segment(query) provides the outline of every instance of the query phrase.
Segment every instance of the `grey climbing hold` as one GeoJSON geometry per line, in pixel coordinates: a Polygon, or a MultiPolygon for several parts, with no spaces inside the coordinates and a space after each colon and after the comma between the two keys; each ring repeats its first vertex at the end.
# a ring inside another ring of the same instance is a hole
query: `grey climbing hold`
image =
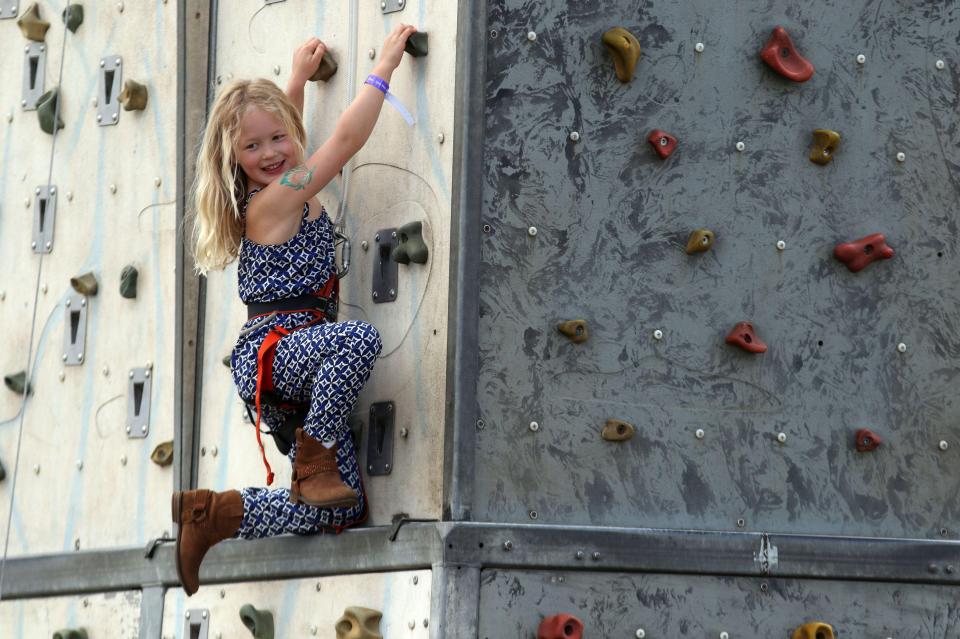
{"type": "Polygon", "coordinates": [[[338,64],[329,52],[326,52],[322,57],[317,70],[310,78],[311,81],[320,81],[327,82],[335,75],[338,69],[338,64]]]}
{"type": "Polygon", "coordinates": [[[428,32],[415,32],[409,36],[405,47],[405,51],[414,57],[425,57],[428,53],[428,32]]]}
{"type": "Polygon", "coordinates": [[[222,360],[223,365],[228,368],[231,368],[231,354],[227,354],[229,355],[224,356],[222,360]]]}
{"type": "Polygon", "coordinates": [[[71,287],[78,293],[85,296],[95,296],[98,291],[98,283],[95,276],[91,271],[82,275],[71,278],[70,281],[71,287]]]}
{"type": "Polygon", "coordinates": [[[418,221],[404,225],[397,230],[397,243],[391,254],[391,259],[396,262],[402,264],[414,263],[423,264],[427,262],[429,253],[428,248],[422,237],[422,223],[418,221]]]}
{"type": "Polygon", "coordinates": [[[239,612],[241,620],[247,628],[256,639],[274,639],[274,619],[272,613],[266,610],[259,610],[250,604],[246,604],[241,607],[239,612]]]}
{"type": "Polygon", "coordinates": [[[21,370],[20,372],[5,376],[4,379],[4,383],[8,389],[20,395],[29,394],[33,391],[27,381],[26,372],[21,370]]]}
{"type": "Polygon", "coordinates": [[[75,33],[84,20],[84,10],[82,5],[76,4],[69,4],[64,10],[62,14],[65,25],[72,33],[75,33]]]}
{"type": "Polygon", "coordinates": [[[64,124],[58,112],[59,91],[58,88],[52,88],[42,95],[37,101],[37,110],[38,118],[41,130],[52,135],[54,132],[54,122],[56,122],[56,129],[64,129],[64,124]]]}
{"type": "Polygon", "coordinates": [[[132,265],[128,265],[123,268],[121,274],[120,293],[122,297],[129,299],[135,299],[137,296],[138,270],[132,265]]]}

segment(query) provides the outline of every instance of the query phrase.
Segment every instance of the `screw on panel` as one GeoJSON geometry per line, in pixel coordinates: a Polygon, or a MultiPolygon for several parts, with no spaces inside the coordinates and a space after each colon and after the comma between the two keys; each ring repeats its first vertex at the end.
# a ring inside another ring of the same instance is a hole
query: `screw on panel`
{"type": "Polygon", "coordinates": [[[529,512],[529,516],[531,520],[537,520],[539,516],[538,512],[535,510],[530,510],[529,512]]]}
{"type": "Polygon", "coordinates": [[[538,423],[539,422],[534,421],[530,422],[529,427],[530,431],[535,432],[539,431],[540,427],[538,423]]]}
{"type": "Polygon", "coordinates": [[[906,352],[907,348],[906,344],[901,342],[897,346],[897,348],[898,352],[902,353],[906,352]]]}
{"type": "Polygon", "coordinates": [[[602,558],[600,552],[596,551],[594,552],[593,552],[591,556],[594,561],[598,561],[602,558]]]}
{"type": "Polygon", "coordinates": [[[643,628],[638,628],[635,633],[635,635],[636,639],[645,639],[646,636],[645,631],[643,628]]]}
{"type": "Polygon", "coordinates": [[[507,540],[503,542],[503,547],[504,551],[511,551],[513,548],[513,543],[511,540],[507,540]]]}
{"type": "Polygon", "coordinates": [[[949,443],[945,440],[941,440],[939,443],[939,449],[942,451],[947,451],[949,447],[949,443]]]}
{"type": "Polygon", "coordinates": [[[931,562],[928,566],[928,571],[932,574],[936,574],[939,572],[939,568],[936,564],[932,563],[931,562]]]}
{"type": "Polygon", "coordinates": [[[786,442],[787,437],[785,433],[781,432],[777,434],[777,441],[782,444],[786,442]]]}
{"type": "Polygon", "coordinates": [[[310,630],[311,635],[315,635],[314,636],[318,634],[318,626],[314,625],[311,625],[310,630]]]}
{"type": "Polygon", "coordinates": [[[901,163],[905,162],[906,157],[905,153],[901,152],[897,152],[896,157],[897,161],[901,163]]]}
{"type": "Polygon", "coordinates": [[[118,12],[122,13],[124,10],[124,3],[122,2],[118,2],[116,6],[118,11],[118,12]]]}
{"type": "Polygon", "coordinates": [[[78,470],[82,470],[83,466],[83,461],[79,459],[76,462],[76,467],[78,470]]]}
{"type": "Polygon", "coordinates": [[[414,575],[412,578],[412,581],[413,585],[417,585],[419,581],[419,580],[418,576],[414,575]]]}
{"type": "Polygon", "coordinates": [[[33,469],[35,474],[37,475],[41,474],[40,473],[41,468],[39,464],[35,464],[33,469]]]}
{"type": "Polygon", "coordinates": [[[582,560],[584,558],[585,554],[582,550],[578,550],[575,554],[575,558],[578,560],[582,560]]]}
{"type": "Polygon", "coordinates": [[[369,245],[368,241],[364,240],[361,242],[361,246],[362,250],[367,251],[369,247],[369,245]]]}
{"type": "Polygon", "coordinates": [[[72,201],[73,197],[73,193],[72,191],[68,191],[66,194],[67,201],[72,201]]]}
{"type": "Polygon", "coordinates": [[[858,54],[856,57],[856,62],[861,65],[865,64],[866,60],[866,58],[864,54],[858,54]]]}
{"type": "Polygon", "coordinates": [[[368,50],[368,55],[369,59],[373,60],[376,56],[376,52],[374,48],[372,48],[368,50]]]}
{"type": "Polygon", "coordinates": [[[85,599],[82,599],[82,604],[84,608],[89,607],[90,604],[88,599],[87,598],[83,598],[85,599]]]}
{"type": "Polygon", "coordinates": [[[488,234],[492,231],[492,227],[488,224],[484,224],[482,227],[482,231],[487,234],[488,234]]]}
{"type": "Polygon", "coordinates": [[[736,524],[738,528],[742,528],[745,527],[745,519],[741,518],[737,519],[736,524]]]}
{"type": "Polygon", "coordinates": [[[705,48],[705,46],[703,42],[697,42],[695,45],[695,51],[699,53],[703,52],[705,48]]]}
{"type": "Polygon", "coordinates": [[[569,139],[574,142],[578,142],[580,139],[580,133],[576,131],[572,131],[569,135],[569,139]]]}
{"type": "Polygon", "coordinates": [[[940,59],[938,59],[935,64],[935,65],[938,70],[942,70],[945,68],[945,64],[944,60],[940,59]]]}
{"type": "Polygon", "coordinates": [[[226,594],[224,589],[220,589],[219,594],[221,599],[225,599],[226,594]]]}
{"type": "Polygon", "coordinates": [[[653,332],[653,336],[655,340],[662,340],[663,336],[663,334],[662,330],[658,329],[657,329],[653,332]]]}
{"type": "Polygon", "coordinates": [[[485,423],[482,419],[478,419],[476,423],[476,426],[477,430],[483,430],[485,427],[485,423]]]}
{"type": "Polygon", "coordinates": [[[534,226],[530,226],[527,231],[529,236],[531,237],[535,237],[537,235],[538,231],[536,227],[534,226]]]}
{"type": "Polygon", "coordinates": [[[408,437],[409,433],[408,429],[406,427],[402,427],[399,433],[401,438],[405,438],[404,439],[408,437]]]}
{"type": "Polygon", "coordinates": [[[78,538],[76,538],[74,542],[74,546],[75,550],[79,551],[80,549],[80,539],[78,538]]]}
{"type": "Polygon", "coordinates": [[[768,584],[765,582],[761,582],[760,586],[760,590],[763,592],[767,592],[769,588],[768,584]]]}
{"type": "Polygon", "coordinates": [[[735,146],[736,150],[739,152],[743,152],[745,149],[745,143],[741,141],[738,141],[735,146]]]}
{"type": "Polygon", "coordinates": [[[442,132],[438,134],[437,139],[439,144],[443,144],[445,141],[445,136],[443,132],[442,132]]]}
{"type": "Polygon", "coordinates": [[[695,432],[695,437],[698,439],[704,439],[705,435],[705,431],[702,429],[697,429],[695,432]]]}
{"type": "Polygon", "coordinates": [[[273,68],[273,71],[274,75],[280,75],[280,73],[281,69],[279,65],[275,65],[273,68]]]}
{"type": "Polygon", "coordinates": [[[120,458],[121,465],[125,466],[127,463],[127,457],[126,455],[122,455],[120,458]]]}
{"type": "Polygon", "coordinates": [[[58,375],[58,378],[60,382],[64,382],[65,380],[65,371],[61,370],[58,375]]]}
{"type": "Polygon", "coordinates": [[[185,618],[189,619],[191,615],[191,613],[190,611],[186,611],[185,614],[185,618]]]}
{"type": "Polygon", "coordinates": [[[729,633],[725,631],[722,631],[719,636],[719,639],[729,639],[729,633]]]}
{"type": "Polygon", "coordinates": [[[0,301],[4,301],[6,297],[6,292],[4,291],[0,291],[0,301]]]}
{"type": "Polygon", "coordinates": [[[422,624],[424,628],[427,628],[429,624],[428,619],[424,618],[426,619],[423,619],[423,624],[422,624]]]}
{"type": "Polygon", "coordinates": [[[322,588],[322,582],[317,581],[315,588],[317,592],[320,592],[322,588]]]}
{"type": "Polygon", "coordinates": [[[162,182],[161,178],[159,177],[155,177],[154,179],[154,183],[155,187],[159,188],[161,186],[162,182]]]}
{"type": "Polygon", "coordinates": [[[117,191],[117,186],[114,184],[110,184],[109,187],[111,194],[115,194],[117,191]]]}
{"type": "Polygon", "coordinates": [[[126,432],[127,434],[131,434],[132,430],[132,426],[128,425],[126,427],[126,432]]]}
{"type": "Polygon", "coordinates": [[[782,240],[778,240],[776,244],[777,249],[781,251],[785,250],[786,246],[786,242],[782,240]]]}
{"type": "Polygon", "coordinates": [[[537,36],[536,32],[530,30],[527,34],[527,38],[529,42],[534,42],[537,40],[537,36]]]}

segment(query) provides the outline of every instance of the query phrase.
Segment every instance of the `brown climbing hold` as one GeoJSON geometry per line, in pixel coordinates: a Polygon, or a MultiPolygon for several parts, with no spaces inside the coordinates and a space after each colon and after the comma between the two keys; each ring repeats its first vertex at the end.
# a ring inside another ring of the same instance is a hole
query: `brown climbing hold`
{"type": "Polygon", "coordinates": [[[169,466],[173,460],[173,441],[168,441],[157,445],[151,454],[150,459],[155,463],[162,467],[169,466]]]}
{"type": "Polygon", "coordinates": [[[835,257],[846,265],[851,272],[858,272],[874,261],[892,258],[895,254],[894,250],[885,243],[885,236],[881,233],[875,233],[852,242],[838,244],[834,250],[835,257]]]}
{"type": "Polygon", "coordinates": [[[583,622],[573,615],[566,613],[561,613],[543,619],[537,631],[537,639],[582,639],[584,627],[583,622]]]}
{"type": "Polygon", "coordinates": [[[50,28],[50,23],[42,19],[39,8],[38,3],[33,3],[18,20],[17,24],[26,38],[33,41],[40,42],[44,41],[46,31],[50,28]]]}
{"type": "Polygon", "coordinates": [[[606,422],[601,434],[602,438],[607,441],[617,442],[621,442],[629,440],[634,436],[636,429],[632,424],[616,419],[609,419],[606,422]]]}
{"type": "Polygon", "coordinates": [[[132,80],[126,79],[124,83],[123,87],[117,99],[122,105],[125,111],[140,110],[144,110],[148,100],[148,92],[146,86],[132,80]]]}
{"type": "Polygon", "coordinates": [[[383,639],[380,630],[380,621],[383,614],[377,610],[361,607],[348,607],[335,625],[337,639],[383,639]]]}
{"type": "Polygon", "coordinates": [[[89,272],[82,275],[71,278],[70,281],[71,287],[79,294],[87,296],[95,296],[98,291],[98,283],[96,278],[92,272],[89,272]]]}
{"type": "Polygon", "coordinates": [[[813,131],[813,146],[810,151],[809,158],[812,162],[822,165],[828,164],[832,159],[835,151],[841,140],[840,136],[837,132],[830,130],[819,129],[813,131]]]}
{"type": "Polygon", "coordinates": [[[856,431],[855,438],[855,447],[858,452],[871,452],[880,446],[883,440],[876,434],[870,430],[865,428],[863,428],[856,431]]]}
{"type": "Polygon", "coordinates": [[[587,323],[585,320],[571,320],[560,323],[557,328],[559,332],[567,337],[575,343],[581,343],[587,341],[589,337],[587,323]]]}
{"type": "Polygon", "coordinates": [[[775,71],[782,76],[792,81],[801,83],[810,79],[814,73],[813,65],[799,54],[786,30],[778,25],[773,31],[768,41],[760,53],[762,60],[775,71]]]}
{"type": "Polygon", "coordinates": [[[621,82],[626,83],[632,81],[636,64],[640,57],[641,53],[640,45],[636,37],[629,31],[621,27],[615,27],[604,33],[601,40],[613,58],[616,75],[621,82]]]}
{"type": "Polygon", "coordinates": [[[692,232],[688,239],[686,247],[686,254],[691,255],[697,253],[708,251],[713,245],[715,237],[712,231],[705,229],[697,229],[692,232]]]}
{"type": "Polygon", "coordinates": [[[835,639],[834,631],[831,625],[821,622],[809,622],[797,628],[792,635],[792,639],[835,639]]]}
{"type": "Polygon", "coordinates": [[[649,134],[647,139],[662,161],[668,158],[676,148],[677,144],[677,139],[664,131],[656,129],[649,134]]]}
{"type": "Polygon", "coordinates": [[[736,324],[727,336],[725,341],[729,344],[735,345],[750,353],[764,353],[767,349],[767,345],[757,337],[755,330],[751,323],[747,322],[741,322],[736,324]]]}
{"type": "Polygon", "coordinates": [[[338,64],[328,50],[322,57],[317,70],[310,78],[311,81],[320,81],[327,82],[335,75],[338,69],[338,64]]]}

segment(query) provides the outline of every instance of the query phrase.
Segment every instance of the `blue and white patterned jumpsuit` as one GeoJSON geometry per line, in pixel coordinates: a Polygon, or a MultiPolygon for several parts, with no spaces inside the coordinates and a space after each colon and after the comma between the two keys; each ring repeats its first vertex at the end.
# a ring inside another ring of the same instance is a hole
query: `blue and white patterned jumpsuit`
{"type": "MultiPolygon", "coordinates": [[[[289,488],[270,489],[251,487],[240,490],[245,511],[237,536],[250,539],[274,536],[285,533],[308,534],[332,527],[337,528],[348,526],[364,518],[366,507],[355,449],[347,421],[363,385],[367,380],[382,346],[378,332],[372,325],[358,320],[335,323],[319,323],[282,337],[276,348],[273,365],[274,392],[286,401],[309,402],[309,410],[304,423],[304,433],[320,441],[336,440],[338,444],[337,460],[342,480],[360,495],[359,505],[349,508],[319,508],[289,501],[289,488]]],[[[293,297],[321,290],[336,268],[333,226],[324,209],[317,219],[307,220],[309,208],[305,203],[301,225],[296,235],[280,245],[261,245],[242,237],[238,268],[239,294],[244,303],[266,302],[293,297]]],[[[232,373],[241,398],[251,403],[255,395],[257,371],[257,350],[271,327],[278,325],[291,329],[315,319],[312,313],[280,314],[268,324],[238,339],[232,354],[232,373]]],[[[272,430],[285,415],[273,406],[263,405],[263,419],[272,430]]],[[[243,216],[250,200],[259,188],[248,194],[241,207],[243,216]]],[[[295,442],[288,455],[292,464],[296,451],[295,442]]],[[[245,324],[245,329],[263,319],[254,318],[245,324]]]]}

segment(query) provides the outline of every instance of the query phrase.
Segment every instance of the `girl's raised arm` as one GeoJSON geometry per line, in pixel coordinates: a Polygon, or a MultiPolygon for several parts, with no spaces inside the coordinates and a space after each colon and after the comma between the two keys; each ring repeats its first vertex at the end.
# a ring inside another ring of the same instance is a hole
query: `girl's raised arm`
{"type": "MultiPolygon", "coordinates": [[[[304,203],[312,198],[333,179],[347,162],[367,141],[376,123],[384,101],[384,91],[365,83],[351,104],[340,117],[330,138],[300,166],[292,168],[268,185],[250,204],[247,214],[247,233],[263,236],[271,235],[270,230],[277,225],[286,226],[301,218],[304,203]]],[[[380,60],[371,73],[389,83],[393,72],[400,63],[408,37],[417,30],[414,26],[400,24],[388,35],[382,48],[380,60]]]]}
{"type": "Polygon", "coordinates": [[[302,118],[304,102],[304,86],[309,79],[316,71],[324,54],[327,52],[327,48],[319,38],[312,37],[294,51],[291,74],[285,93],[295,106],[302,118]]]}

